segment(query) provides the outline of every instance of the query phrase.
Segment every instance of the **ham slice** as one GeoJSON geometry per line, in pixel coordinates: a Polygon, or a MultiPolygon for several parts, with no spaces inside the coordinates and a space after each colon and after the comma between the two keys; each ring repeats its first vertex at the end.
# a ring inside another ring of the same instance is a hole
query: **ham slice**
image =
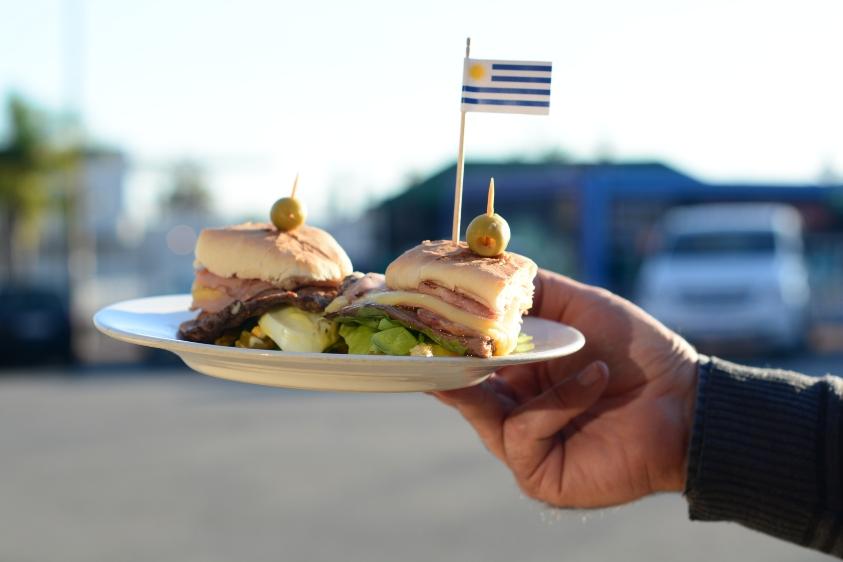
{"type": "Polygon", "coordinates": [[[418,287],[418,292],[428,294],[436,297],[445,302],[475,315],[491,319],[496,319],[497,315],[495,311],[471,298],[461,293],[451,290],[429,281],[424,281],[418,287]]]}
{"type": "Polygon", "coordinates": [[[197,270],[193,288],[193,295],[192,310],[200,309],[204,311],[213,313],[221,311],[235,301],[246,301],[261,293],[274,288],[271,284],[261,280],[253,279],[241,279],[234,277],[229,278],[218,276],[205,269],[197,270]]]}

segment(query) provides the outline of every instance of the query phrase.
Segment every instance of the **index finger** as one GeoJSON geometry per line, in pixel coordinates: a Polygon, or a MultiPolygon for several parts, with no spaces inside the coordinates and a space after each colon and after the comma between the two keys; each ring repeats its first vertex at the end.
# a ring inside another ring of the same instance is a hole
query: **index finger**
{"type": "Polygon", "coordinates": [[[473,428],[489,451],[502,461],[504,460],[503,439],[503,422],[506,416],[515,406],[515,402],[509,397],[498,391],[492,381],[488,380],[478,385],[456,390],[432,392],[432,394],[441,401],[457,409],[473,428]]]}

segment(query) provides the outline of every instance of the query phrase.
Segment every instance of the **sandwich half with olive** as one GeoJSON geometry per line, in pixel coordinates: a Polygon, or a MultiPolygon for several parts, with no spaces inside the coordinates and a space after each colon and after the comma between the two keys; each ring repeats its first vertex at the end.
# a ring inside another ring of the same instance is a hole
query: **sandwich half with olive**
{"type": "Polygon", "coordinates": [[[302,203],[295,198],[296,180],[292,196],[278,200],[272,208],[270,224],[248,223],[230,227],[203,229],[198,238],[195,251],[195,278],[192,289],[192,309],[201,311],[197,317],[181,324],[178,335],[181,339],[196,342],[261,349],[280,349],[286,351],[317,352],[335,349],[340,340],[335,323],[323,318],[324,309],[339,295],[344,280],[352,271],[352,265],[344,250],[328,232],[304,223],[306,212],[302,203]]]}
{"type": "Polygon", "coordinates": [[[528,258],[505,250],[510,236],[508,224],[493,209],[494,181],[490,185],[487,213],[476,218],[467,229],[467,243],[447,240],[426,241],[406,251],[387,267],[383,286],[372,285],[354,294],[343,294],[328,309],[326,316],[340,324],[339,333],[347,344],[349,353],[429,356],[436,355],[474,356],[487,358],[532,349],[531,337],[521,334],[522,317],[532,306],[533,280],[537,272],[537,265],[528,258]]]}

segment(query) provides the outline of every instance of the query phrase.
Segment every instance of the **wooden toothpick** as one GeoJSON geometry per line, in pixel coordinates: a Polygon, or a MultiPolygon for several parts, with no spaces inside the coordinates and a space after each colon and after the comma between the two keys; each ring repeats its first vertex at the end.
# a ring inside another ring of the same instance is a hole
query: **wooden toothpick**
{"type": "Polygon", "coordinates": [[[294,198],[296,194],[297,188],[299,181],[299,173],[297,173],[297,174],[294,181],[292,189],[291,198],[294,198]]]}
{"type": "Polygon", "coordinates": [[[491,217],[494,213],[494,205],[495,187],[494,180],[493,176],[490,180],[489,188],[488,189],[486,214],[491,217]]]}

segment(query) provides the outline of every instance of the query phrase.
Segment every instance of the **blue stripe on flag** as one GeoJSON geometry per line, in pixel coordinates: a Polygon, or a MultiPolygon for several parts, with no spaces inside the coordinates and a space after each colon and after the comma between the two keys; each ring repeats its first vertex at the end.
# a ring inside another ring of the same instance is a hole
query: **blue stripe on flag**
{"type": "Polygon", "coordinates": [[[540,71],[551,72],[552,68],[550,65],[532,65],[510,64],[493,64],[492,67],[493,70],[507,70],[530,71],[540,71]]]}
{"type": "Polygon", "coordinates": [[[550,90],[540,89],[519,88],[491,87],[485,87],[467,86],[463,85],[463,91],[479,93],[493,93],[516,94],[541,95],[550,95],[550,90]]]}
{"type": "Polygon", "coordinates": [[[513,76],[506,76],[494,75],[491,77],[491,81],[496,82],[511,82],[534,83],[544,83],[548,84],[551,83],[551,78],[535,77],[513,76]]]}
{"type": "Polygon", "coordinates": [[[549,102],[541,101],[514,100],[492,99],[485,99],[469,98],[463,97],[461,102],[466,104],[485,105],[517,106],[538,107],[549,107],[549,102]]]}

